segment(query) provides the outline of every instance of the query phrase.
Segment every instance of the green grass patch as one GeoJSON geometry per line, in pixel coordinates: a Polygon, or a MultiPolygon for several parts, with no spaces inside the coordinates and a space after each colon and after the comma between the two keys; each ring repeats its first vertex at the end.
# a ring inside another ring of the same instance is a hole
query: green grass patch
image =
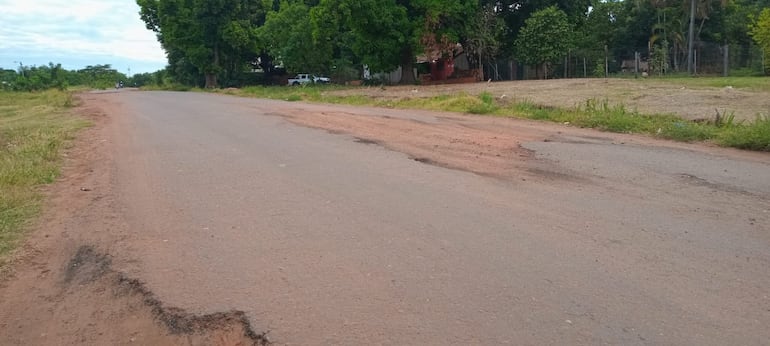
{"type": "Polygon", "coordinates": [[[75,102],[70,92],[51,90],[50,91],[30,93],[10,92],[0,92],[0,267],[4,259],[18,244],[27,223],[36,216],[40,209],[41,197],[37,187],[53,182],[59,174],[60,152],[74,137],[75,131],[88,125],[87,121],[71,115],[68,110],[75,102]]]}
{"type": "Polygon", "coordinates": [[[770,116],[758,116],[756,120],[749,124],[740,124],[733,126],[724,127],[718,137],[718,141],[721,145],[725,146],[751,150],[764,151],[770,151],[770,116]]]}
{"type": "Polygon", "coordinates": [[[139,88],[140,90],[145,91],[176,91],[180,92],[197,91],[203,91],[203,89],[199,88],[176,83],[168,84],[160,86],[158,85],[146,85],[139,88]]]}
{"type": "Polygon", "coordinates": [[[290,101],[303,101],[333,103],[350,103],[344,101],[345,97],[326,95],[328,91],[342,90],[347,88],[343,86],[333,85],[306,84],[299,86],[255,86],[245,87],[228,93],[237,95],[261,98],[290,101]]]}
{"type": "Polygon", "coordinates": [[[698,77],[683,76],[679,77],[669,77],[651,78],[646,81],[654,82],[658,81],[687,87],[706,88],[721,88],[730,87],[738,89],[743,89],[755,91],[770,91],[770,78],[761,76],[751,77],[698,77]]]}
{"type": "Polygon", "coordinates": [[[558,122],[580,127],[596,129],[609,132],[626,133],[639,133],[669,139],[681,141],[701,141],[713,138],[716,132],[717,127],[709,124],[701,124],[685,120],[674,115],[659,114],[655,115],[642,114],[634,110],[628,110],[624,105],[611,105],[606,101],[588,100],[585,104],[572,108],[564,108],[544,107],[528,102],[517,103],[508,108],[500,115],[522,117],[531,119],[558,122]]]}
{"type": "Polygon", "coordinates": [[[482,92],[478,97],[481,103],[472,105],[468,108],[468,112],[474,114],[489,114],[494,112],[498,110],[498,107],[496,103],[495,99],[491,94],[487,92],[482,92]]]}
{"type": "Polygon", "coordinates": [[[385,106],[392,108],[413,109],[439,110],[454,112],[469,112],[470,109],[482,106],[482,101],[477,97],[463,93],[454,95],[440,95],[432,97],[418,97],[381,101],[376,105],[385,106]]]}
{"type": "Polygon", "coordinates": [[[301,101],[302,99],[303,98],[299,95],[293,94],[294,95],[290,95],[285,99],[288,101],[292,102],[297,101],[301,101]]]}

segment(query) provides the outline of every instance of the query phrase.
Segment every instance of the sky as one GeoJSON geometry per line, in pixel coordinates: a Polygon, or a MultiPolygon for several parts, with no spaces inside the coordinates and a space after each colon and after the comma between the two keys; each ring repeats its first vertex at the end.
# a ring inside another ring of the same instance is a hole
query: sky
{"type": "Polygon", "coordinates": [[[80,69],[88,65],[109,64],[115,69],[126,74],[132,74],[156,71],[165,67],[166,63],[165,54],[152,31],[146,29],[138,14],[140,7],[132,0],[0,0],[0,68],[17,69],[20,61],[24,66],[46,65],[50,62],[59,63],[66,69],[80,69]]]}

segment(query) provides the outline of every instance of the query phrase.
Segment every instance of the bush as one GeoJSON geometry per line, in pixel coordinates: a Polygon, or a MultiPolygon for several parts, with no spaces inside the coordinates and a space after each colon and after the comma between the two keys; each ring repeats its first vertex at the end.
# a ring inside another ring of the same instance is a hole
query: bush
{"type": "Polygon", "coordinates": [[[484,92],[478,95],[478,99],[482,102],[473,104],[468,107],[468,112],[474,114],[487,114],[495,112],[498,108],[495,103],[495,99],[489,92],[484,92]]]}

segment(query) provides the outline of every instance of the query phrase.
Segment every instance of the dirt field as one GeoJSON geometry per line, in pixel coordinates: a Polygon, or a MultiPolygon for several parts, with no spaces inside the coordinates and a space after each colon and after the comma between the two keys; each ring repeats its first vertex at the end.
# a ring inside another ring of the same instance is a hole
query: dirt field
{"type": "Polygon", "coordinates": [[[712,119],[716,112],[734,112],[736,119],[752,120],[759,114],[770,115],[770,93],[729,88],[686,87],[673,83],[650,80],[616,79],[561,79],[559,80],[523,81],[425,86],[395,86],[382,88],[376,87],[337,92],[344,95],[362,94],[380,98],[409,98],[461,93],[476,94],[487,91],[496,97],[507,98],[514,101],[529,101],[546,106],[570,107],[585,104],[587,100],[608,101],[612,104],[623,104],[629,109],[635,109],[643,113],[658,114],[672,113],[688,119],[712,119]]]}

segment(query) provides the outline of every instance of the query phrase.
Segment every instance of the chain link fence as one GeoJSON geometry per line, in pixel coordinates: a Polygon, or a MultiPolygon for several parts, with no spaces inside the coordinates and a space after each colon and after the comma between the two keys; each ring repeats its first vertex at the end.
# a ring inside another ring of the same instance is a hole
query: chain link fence
{"type": "MultiPolygon", "coordinates": [[[[664,76],[688,74],[688,64],[687,49],[680,46],[670,47],[665,42],[651,47],[640,47],[636,49],[614,50],[609,47],[605,50],[573,50],[566,52],[561,62],[548,64],[543,70],[517,63],[515,60],[505,59],[484,62],[484,80],[519,80],[547,78],[588,78],[622,76],[664,76]]],[[[756,45],[728,45],[705,42],[699,42],[693,52],[693,74],[704,76],[757,76],[770,75],[770,56],[756,45]]]]}

